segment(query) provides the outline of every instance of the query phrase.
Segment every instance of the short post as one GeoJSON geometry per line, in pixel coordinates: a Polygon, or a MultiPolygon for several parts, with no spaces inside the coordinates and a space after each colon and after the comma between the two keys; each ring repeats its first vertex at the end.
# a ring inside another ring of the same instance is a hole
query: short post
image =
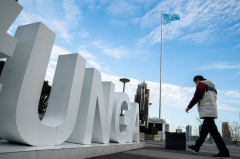
{"type": "MultiPolygon", "coordinates": [[[[130,80],[126,78],[121,78],[119,81],[123,82],[123,92],[125,92],[125,83],[130,82],[130,80]]],[[[121,110],[121,112],[120,116],[125,116],[123,114],[123,110],[121,110]]]]}

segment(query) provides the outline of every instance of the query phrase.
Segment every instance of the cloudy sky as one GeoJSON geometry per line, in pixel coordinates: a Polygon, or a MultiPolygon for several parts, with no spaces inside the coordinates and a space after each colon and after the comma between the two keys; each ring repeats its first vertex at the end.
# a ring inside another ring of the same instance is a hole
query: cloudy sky
{"type": "Polygon", "coordinates": [[[150,101],[154,104],[150,106],[150,117],[158,117],[158,110],[160,71],[160,32],[161,12],[168,14],[176,12],[181,15],[181,19],[164,26],[163,31],[163,67],[162,112],[162,116],[167,117],[171,132],[176,130],[177,126],[185,126],[189,124],[193,126],[197,126],[196,116],[198,116],[196,105],[188,114],[184,111],[191,99],[195,90],[195,85],[192,80],[194,76],[199,74],[214,82],[218,91],[218,109],[219,119],[215,122],[220,126],[222,121],[239,121],[240,105],[240,28],[240,0],[234,0],[128,0],[83,0],[79,1],[75,0],[19,0],[19,2],[24,8],[12,26],[9,28],[8,33],[14,36],[17,26],[41,21],[49,28],[56,33],[56,37],[46,76],[46,80],[52,82],[57,61],[58,55],[76,53],[78,53],[88,60],[87,67],[94,67],[102,72],[102,78],[105,82],[110,80],[114,82],[116,86],[116,91],[122,91],[122,84],[118,81],[122,77],[130,78],[131,82],[126,84],[126,91],[133,102],[137,86],[141,82],[146,81],[150,90],[150,101]]]}

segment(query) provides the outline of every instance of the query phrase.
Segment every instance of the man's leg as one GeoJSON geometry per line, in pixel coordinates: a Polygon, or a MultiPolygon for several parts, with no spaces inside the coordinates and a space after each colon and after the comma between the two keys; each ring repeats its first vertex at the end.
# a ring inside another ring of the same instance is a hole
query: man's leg
{"type": "Polygon", "coordinates": [[[215,142],[217,146],[218,150],[224,154],[227,154],[228,156],[229,152],[228,149],[227,149],[225,144],[221,136],[218,131],[213,117],[207,117],[205,118],[204,119],[205,123],[208,129],[208,130],[215,141],[215,142]]]}
{"type": "Polygon", "coordinates": [[[200,132],[200,136],[198,140],[196,141],[195,146],[196,148],[200,149],[200,148],[205,140],[208,134],[208,132],[209,132],[205,122],[205,119],[204,119],[202,127],[200,132]]]}

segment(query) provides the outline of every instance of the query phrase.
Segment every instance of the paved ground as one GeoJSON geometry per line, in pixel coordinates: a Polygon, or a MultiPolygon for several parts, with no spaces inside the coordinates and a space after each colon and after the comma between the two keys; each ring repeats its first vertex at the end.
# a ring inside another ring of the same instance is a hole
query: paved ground
{"type": "MultiPolygon", "coordinates": [[[[202,148],[201,149],[197,155],[187,148],[186,147],[186,151],[181,151],[175,150],[165,149],[165,141],[144,141],[147,143],[147,147],[140,149],[119,153],[108,155],[92,158],[93,159],[202,159],[213,158],[212,156],[213,154],[217,154],[218,152],[216,145],[210,144],[203,144],[202,148]]],[[[228,146],[231,156],[232,159],[240,159],[240,147],[230,146],[228,146]]],[[[187,145],[192,144],[194,143],[187,143],[187,145]]]]}

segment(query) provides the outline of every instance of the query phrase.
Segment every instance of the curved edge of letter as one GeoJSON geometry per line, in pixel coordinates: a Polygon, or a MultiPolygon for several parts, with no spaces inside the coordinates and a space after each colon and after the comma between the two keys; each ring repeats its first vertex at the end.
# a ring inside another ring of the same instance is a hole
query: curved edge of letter
{"type": "Polygon", "coordinates": [[[113,111],[111,128],[110,141],[115,142],[122,143],[126,143],[128,138],[129,132],[130,120],[131,119],[126,116],[120,116],[120,111],[123,110],[129,111],[131,109],[130,100],[127,94],[125,93],[115,92],[117,93],[114,93],[113,107],[113,111]]]}
{"type": "Polygon", "coordinates": [[[58,145],[64,142],[71,134],[75,124],[80,101],[82,85],[86,62],[87,61],[78,54],[62,55],[59,57],[52,88],[49,104],[46,115],[41,123],[38,117],[38,104],[44,79],[48,64],[53,44],[55,38],[55,34],[43,24],[41,22],[18,27],[15,37],[18,41],[13,57],[8,59],[4,67],[0,81],[3,85],[0,95],[0,136],[8,141],[36,146],[58,145]]]}
{"type": "Polygon", "coordinates": [[[129,128],[130,130],[127,142],[131,143],[132,142],[137,142],[138,144],[139,140],[139,104],[137,103],[131,103],[131,110],[127,111],[126,111],[124,115],[129,118],[130,118],[130,126],[129,128]]]}

